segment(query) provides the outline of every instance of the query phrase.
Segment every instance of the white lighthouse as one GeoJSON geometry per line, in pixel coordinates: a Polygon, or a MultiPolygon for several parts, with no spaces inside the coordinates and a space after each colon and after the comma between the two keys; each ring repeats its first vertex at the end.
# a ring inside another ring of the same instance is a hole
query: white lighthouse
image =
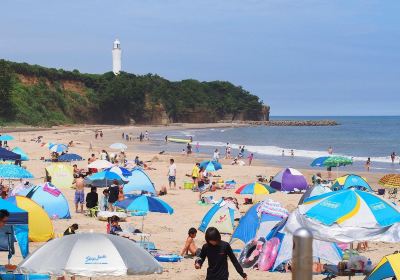
{"type": "Polygon", "coordinates": [[[112,54],[112,58],[113,70],[114,74],[117,75],[120,73],[121,69],[121,48],[120,41],[117,39],[116,39],[113,44],[112,54]]]}

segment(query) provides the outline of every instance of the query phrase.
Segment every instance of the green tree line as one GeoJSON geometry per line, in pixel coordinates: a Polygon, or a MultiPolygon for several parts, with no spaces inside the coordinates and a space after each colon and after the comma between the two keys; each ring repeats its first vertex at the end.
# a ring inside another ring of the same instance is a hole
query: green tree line
{"type": "Polygon", "coordinates": [[[235,119],[239,117],[250,120],[259,119],[262,108],[262,103],[257,96],[251,94],[242,88],[225,81],[202,82],[191,79],[175,82],[169,81],[157,75],[149,74],[141,76],[123,72],[116,76],[111,72],[100,74],[83,74],[77,70],[71,71],[0,60],[0,121],[5,122],[16,122],[33,125],[52,125],[70,123],[105,123],[126,124],[133,120],[139,123],[151,122],[155,107],[163,108],[171,122],[191,122],[195,121],[212,122],[228,118],[235,119]],[[74,83],[84,89],[78,92],[66,89],[62,84],[65,82],[74,83]],[[30,83],[20,81],[21,76],[35,81],[30,83]]]}

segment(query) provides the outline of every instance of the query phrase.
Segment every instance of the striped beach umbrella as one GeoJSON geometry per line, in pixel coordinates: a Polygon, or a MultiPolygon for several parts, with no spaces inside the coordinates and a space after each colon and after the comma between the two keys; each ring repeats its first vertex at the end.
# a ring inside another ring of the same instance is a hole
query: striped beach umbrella
{"type": "Polygon", "coordinates": [[[68,150],[68,146],[67,146],[63,144],[54,144],[49,147],[49,149],[51,152],[62,153],[67,151],[68,150]]]}
{"type": "Polygon", "coordinates": [[[399,188],[400,186],[400,174],[387,174],[380,179],[378,183],[384,187],[389,188],[399,188]]]}
{"type": "Polygon", "coordinates": [[[243,194],[260,195],[264,195],[276,192],[276,190],[269,186],[258,182],[253,182],[255,183],[246,184],[238,188],[235,192],[237,194],[243,194]]]}

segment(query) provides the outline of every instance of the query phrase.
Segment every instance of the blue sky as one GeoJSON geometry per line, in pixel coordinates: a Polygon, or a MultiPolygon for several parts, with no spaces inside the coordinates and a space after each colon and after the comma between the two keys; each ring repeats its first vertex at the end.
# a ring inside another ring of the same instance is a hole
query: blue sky
{"type": "Polygon", "coordinates": [[[172,80],[192,78],[204,81],[215,80],[228,80],[259,96],[263,101],[272,106],[272,115],[399,115],[400,97],[400,0],[377,1],[339,0],[335,1],[237,0],[139,0],[111,1],[77,0],[61,1],[47,0],[37,1],[1,0],[0,5],[0,57],[15,61],[22,61],[56,68],[77,69],[82,72],[99,73],[111,71],[111,49],[113,40],[118,37],[121,41],[123,52],[123,70],[138,74],[155,73],[172,80]]]}

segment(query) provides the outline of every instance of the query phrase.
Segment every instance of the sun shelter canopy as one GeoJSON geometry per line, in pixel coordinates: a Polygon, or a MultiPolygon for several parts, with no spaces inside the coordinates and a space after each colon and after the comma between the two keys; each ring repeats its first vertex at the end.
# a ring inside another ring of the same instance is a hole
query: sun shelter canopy
{"type": "Polygon", "coordinates": [[[51,183],[57,187],[58,188],[68,188],[72,187],[73,181],[74,180],[73,175],[73,168],[71,165],[62,163],[52,163],[52,164],[46,167],[46,171],[49,176],[51,176],[51,183]]]}

